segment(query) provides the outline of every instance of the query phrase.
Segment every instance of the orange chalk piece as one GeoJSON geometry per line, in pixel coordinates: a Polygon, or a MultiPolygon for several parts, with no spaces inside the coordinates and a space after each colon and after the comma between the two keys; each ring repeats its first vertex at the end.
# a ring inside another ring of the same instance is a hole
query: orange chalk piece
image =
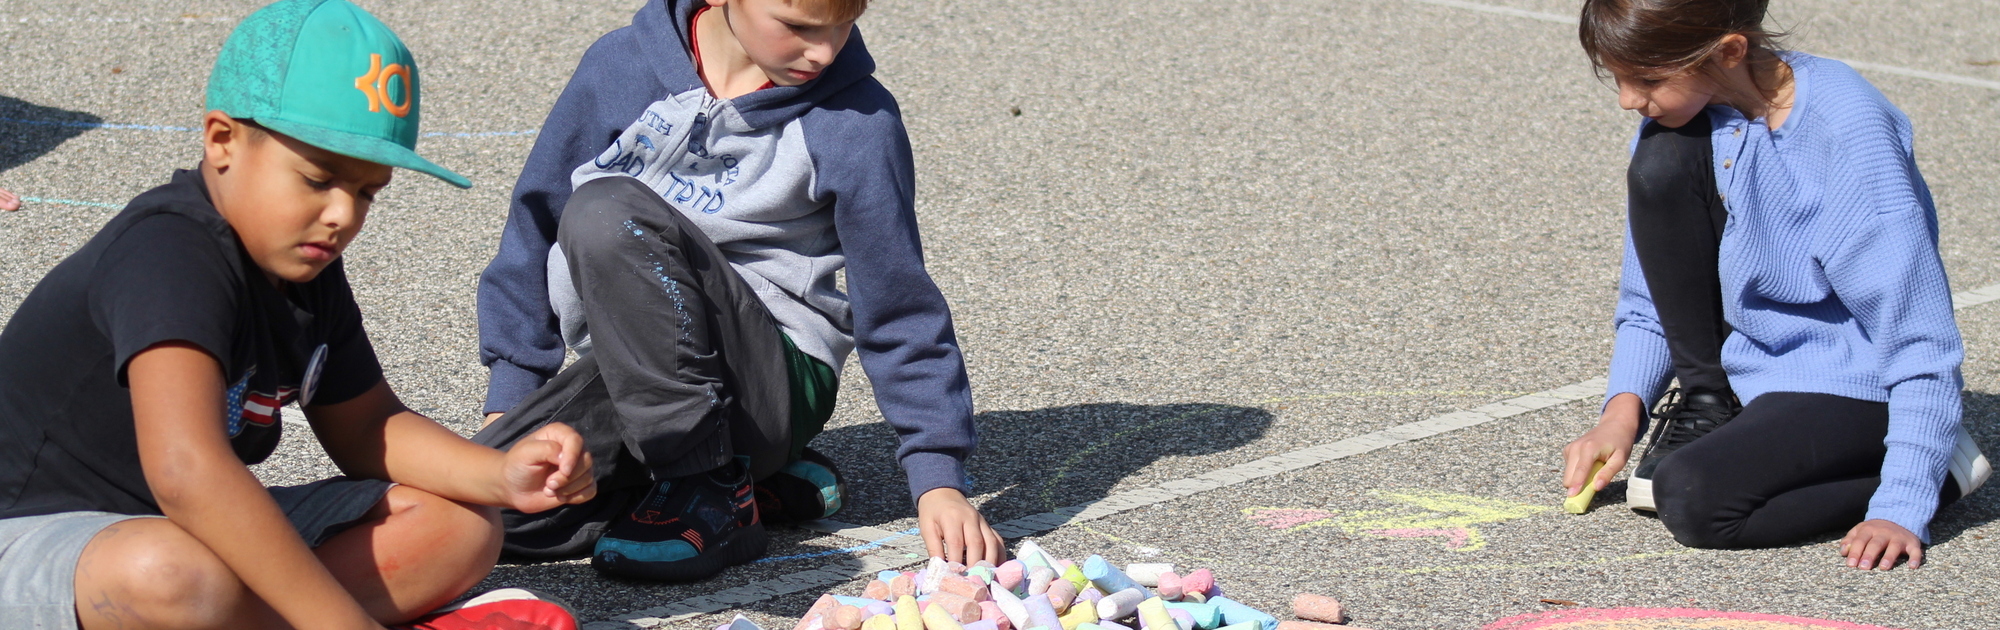
{"type": "MultiPolygon", "coordinates": [[[[1294,615],[1300,619],[1336,624],[1343,623],[1345,619],[1342,605],[1336,598],[1306,593],[1301,593],[1294,598],[1292,605],[1294,615]]],[[[1304,627],[1291,630],[1310,630],[1304,627]]]]}

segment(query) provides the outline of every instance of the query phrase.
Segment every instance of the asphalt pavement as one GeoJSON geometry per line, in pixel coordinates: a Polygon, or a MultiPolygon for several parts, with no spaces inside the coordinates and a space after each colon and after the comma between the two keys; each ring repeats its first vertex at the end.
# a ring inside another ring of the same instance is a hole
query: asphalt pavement
{"type": "MultiPolygon", "coordinates": [[[[996,523],[1074,508],[1021,528],[1058,555],[1214,568],[1231,597],[1278,612],[1299,591],[1340,596],[1358,626],[1381,629],[1478,628],[1507,617],[1571,608],[1694,609],[1785,615],[1897,628],[1991,628],[2000,599],[2000,494],[1988,489],[1940,513],[1926,569],[1880,573],[1844,569],[1826,538],[1768,551],[1688,550],[1612,492],[1584,517],[1560,512],[1557,449],[1594,421],[1596,394],[1543,399],[1533,408],[1489,405],[1602,377],[1621,247],[1624,154],[1637,118],[1617,108],[1613,88],[1593,76],[1575,41],[1573,0],[1267,0],[1262,2],[877,0],[859,23],[884,84],[898,96],[918,161],[918,211],[931,272],[951,302],[971,374],[983,446],[970,463],[982,509],[996,523]],[[1179,483],[1226,468],[1282,459],[1299,467],[1237,476],[1200,491],[1179,483]],[[1402,427],[1441,418],[1466,425],[1423,438],[1402,427]],[[1328,457],[1344,439],[1370,450],[1328,457]]],[[[510,188],[548,109],[586,46],[628,20],[637,0],[359,1],[409,42],[425,75],[423,154],[477,181],[468,192],[407,172],[379,200],[346,264],[390,380],[405,402],[462,432],[475,430],[487,373],[477,362],[474,285],[496,246],[510,188]]],[[[34,283],[131,198],[198,160],[195,134],[207,73],[229,29],[261,3],[5,0],[0,22],[0,185],[30,198],[26,210],[0,217],[0,315],[10,314],[34,283]]],[[[1919,164],[1938,203],[1942,252],[1956,292],[2000,283],[2000,14],[1988,0],[1876,2],[1778,0],[1772,11],[1791,48],[1852,61],[1914,121],[1919,164]]],[[[787,628],[821,591],[858,594],[870,568],[909,564],[908,537],[877,539],[916,526],[893,447],[860,369],[847,369],[833,425],[816,443],[858,481],[840,521],[872,530],[776,529],[769,559],[693,585],[662,585],[603,578],[582,562],[501,565],[482,587],[528,586],[566,597],[595,628],[712,627],[740,612],[772,629],[787,628]]],[[[1958,311],[1967,344],[1965,418],[1989,454],[2000,451],[2000,301],[1958,311]]],[[[257,472],[268,483],[300,483],[336,472],[301,425],[257,472]]],[[[1621,628],[1749,628],[1734,617],[1711,622],[1626,620],[1621,628]]]]}

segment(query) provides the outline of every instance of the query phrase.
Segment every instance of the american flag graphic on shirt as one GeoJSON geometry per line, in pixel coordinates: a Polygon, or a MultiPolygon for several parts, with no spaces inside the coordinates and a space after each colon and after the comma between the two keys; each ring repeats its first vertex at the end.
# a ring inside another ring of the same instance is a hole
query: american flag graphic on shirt
{"type": "Polygon", "coordinates": [[[253,367],[228,390],[226,417],[229,438],[237,437],[245,427],[246,423],[262,427],[269,427],[277,421],[280,408],[297,394],[294,388],[281,387],[276,395],[251,390],[249,384],[257,369],[253,367]]]}

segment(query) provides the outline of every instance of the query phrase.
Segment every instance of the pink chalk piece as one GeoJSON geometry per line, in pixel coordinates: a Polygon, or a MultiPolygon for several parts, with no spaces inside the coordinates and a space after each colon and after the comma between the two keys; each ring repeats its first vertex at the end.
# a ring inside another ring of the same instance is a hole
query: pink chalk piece
{"type": "Polygon", "coordinates": [[[1608,627],[1713,628],[1739,627],[1746,628],[1788,627],[1803,630],[1897,630],[1892,628],[1848,622],[1759,613],[1703,610],[1688,608],[1617,608],[1611,609],[1569,608],[1504,618],[1484,626],[1481,630],[1565,630],[1608,627]]]}
{"type": "Polygon", "coordinates": [[[831,629],[846,630],[859,630],[867,615],[862,609],[853,606],[841,605],[830,615],[831,623],[827,626],[831,629]]]}
{"type": "Polygon", "coordinates": [[[916,595],[916,581],[912,575],[906,573],[903,575],[899,576],[890,582],[890,593],[892,597],[897,598],[916,595]]]}
{"type": "MultiPolygon", "coordinates": [[[[1293,615],[1300,619],[1335,624],[1343,623],[1345,619],[1342,605],[1336,598],[1306,593],[1301,593],[1292,600],[1293,615]]],[[[1311,630],[1301,628],[1296,630],[1311,630]]]]}
{"type": "Polygon", "coordinates": [[[995,621],[998,626],[997,630],[1007,630],[1012,626],[1011,621],[1001,609],[997,602],[991,601],[977,602],[981,610],[981,620],[995,621]]]}
{"type": "Polygon", "coordinates": [[[1184,593],[1184,580],[1171,570],[1162,572],[1157,575],[1157,585],[1155,589],[1158,595],[1164,599],[1174,601],[1181,599],[1184,593]]]}
{"type": "Polygon", "coordinates": [[[990,600],[990,593],[988,587],[973,578],[965,577],[954,577],[946,579],[940,583],[940,591],[959,595],[976,602],[990,600]]]}
{"type": "Polygon", "coordinates": [[[1057,561],[1060,566],[1054,567],[1060,573],[1070,568],[1073,568],[1078,566],[1073,560],[1067,559],[1061,559],[1057,561]]]}
{"type": "Polygon", "coordinates": [[[1057,580],[1052,583],[1045,594],[1049,599],[1054,609],[1059,615],[1067,611],[1076,600],[1077,590],[1073,584],[1066,580],[1057,580]]]}
{"type": "Polygon", "coordinates": [[[840,605],[832,594],[825,594],[816,600],[814,604],[801,619],[795,630],[809,630],[809,626],[816,624],[822,627],[826,625],[820,618],[830,613],[840,605]]]}
{"type": "Polygon", "coordinates": [[[1354,630],[1345,626],[1340,626],[1324,623],[1309,621],[1286,620],[1278,623],[1277,630],[1354,630]]]}
{"type": "Polygon", "coordinates": [[[968,597],[947,591],[940,591],[932,594],[929,603],[933,606],[944,606],[947,613],[961,623],[968,623],[982,618],[981,608],[976,601],[968,597]]]}
{"type": "Polygon", "coordinates": [[[1001,564],[995,571],[995,575],[998,585],[1010,591],[1018,591],[1025,578],[1026,566],[1019,559],[1014,559],[1001,564]]]}
{"type": "Polygon", "coordinates": [[[872,580],[865,588],[862,596],[869,599],[884,600],[888,600],[892,598],[892,590],[889,583],[879,580],[872,580]]]}
{"type": "Polygon", "coordinates": [[[1220,593],[1216,588],[1216,582],[1212,571],[1208,569],[1198,569],[1187,574],[1180,579],[1184,594],[1189,593],[1201,593],[1206,598],[1212,598],[1220,593]]]}

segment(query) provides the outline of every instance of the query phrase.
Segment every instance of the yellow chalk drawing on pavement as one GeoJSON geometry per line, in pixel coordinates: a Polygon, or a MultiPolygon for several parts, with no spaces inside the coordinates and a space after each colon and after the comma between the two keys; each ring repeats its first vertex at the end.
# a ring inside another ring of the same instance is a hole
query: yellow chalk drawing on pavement
{"type": "Polygon", "coordinates": [[[1376,497],[1399,505],[1392,508],[1360,511],[1343,514],[1329,511],[1287,508],[1254,507],[1241,510],[1247,518],[1267,527],[1293,532],[1320,527],[1336,527],[1348,534],[1398,539],[1440,538],[1445,547],[1454,551],[1469,552],[1484,548],[1487,541],[1477,526],[1496,524],[1549,511],[1549,507],[1429,490],[1370,491],[1376,497]]]}

